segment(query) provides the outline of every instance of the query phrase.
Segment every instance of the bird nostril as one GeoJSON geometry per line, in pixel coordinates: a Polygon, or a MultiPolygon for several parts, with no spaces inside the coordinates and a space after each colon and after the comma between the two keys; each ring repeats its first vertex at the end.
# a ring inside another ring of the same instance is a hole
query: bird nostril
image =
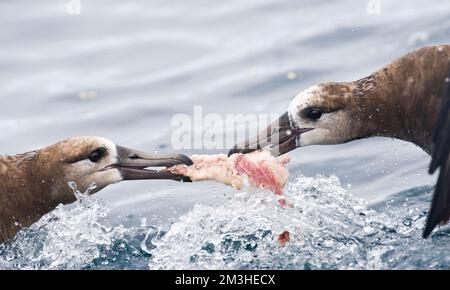
{"type": "Polygon", "coordinates": [[[138,159],[140,159],[140,156],[137,154],[135,153],[130,156],[128,157],[133,160],[138,159]]]}

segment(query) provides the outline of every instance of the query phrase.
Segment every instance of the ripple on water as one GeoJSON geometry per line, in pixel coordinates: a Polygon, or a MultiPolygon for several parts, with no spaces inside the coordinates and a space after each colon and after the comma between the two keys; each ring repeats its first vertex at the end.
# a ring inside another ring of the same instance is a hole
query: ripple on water
{"type": "Polygon", "coordinates": [[[0,268],[41,269],[100,269],[104,268],[199,269],[326,269],[449,268],[450,231],[446,228],[434,234],[431,239],[422,240],[421,233],[429,203],[428,198],[422,198],[432,189],[414,190],[398,195],[397,199],[374,207],[377,211],[368,207],[363,201],[354,199],[340,184],[337,177],[317,176],[313,178],[300,176],[291,181],[285,191],[285,197],[294,207],[280,207],[277,195],[261,190],[242,192],[234,195],[226,202],[217,206],[199,204],[172,224],[166,232],[157,227],[147,225],[146,221],[135,227],[105,226],[103,221],[109,210],[108,205],[93,196],[80,198],[74,205],[58,207],[29,228],[21,230],[12,242],[0,245],[0,268]],[[290,231],[290,242],[283,248],[277,241],[278,235],[285,231],[290,231]],[[406,195],[407,203],[403,202],[406,195]]]}

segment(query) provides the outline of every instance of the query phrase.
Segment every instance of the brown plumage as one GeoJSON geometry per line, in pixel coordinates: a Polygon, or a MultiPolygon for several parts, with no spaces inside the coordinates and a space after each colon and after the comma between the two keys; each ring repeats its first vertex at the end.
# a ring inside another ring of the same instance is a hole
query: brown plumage
{"type": "Polygon", "coordinates": [[[71,181],[75,181],[79,190],[84,191],[93,183],[97,185],[95,193],[108,185],[124,180],[141,179],[171,179],[188,181],[186,178],[172,174],[164,170],[160,171],[146,170],[145,168],[155,166],[170,166],[178,164],[192,164],[191,160],[183,155],[149,154],[117,146],[107,139],[96,137],[76,137],[55,144],[39,150],[13,156],[0,156],[0,243],[14,236],[18,229],[31,225],[41,217],[52,210],[59,204],[66,204],[75,201],[75,196],[72,189],[67,185],[71,181]]]}
{"type": "Polygon", "coordinates": [[[432,156],[430,174],[440,167],[440,172],[426,226],[424,232],[424,237],[428,236],[437,224],[448,222],[450,217],[450,69],[450,45],[436,45],[422,48],[401,57],[369,76],[352,82],[326,83],[312,87],[298,94],[289,106],[288,112],[258,136],[235,146],[229,153],[246,152],[271,144],[275,153],[282,154],[301,146],[345,143],[353,140],[375,136],[382,136],[396,138],[414,143],[432,156]]]}

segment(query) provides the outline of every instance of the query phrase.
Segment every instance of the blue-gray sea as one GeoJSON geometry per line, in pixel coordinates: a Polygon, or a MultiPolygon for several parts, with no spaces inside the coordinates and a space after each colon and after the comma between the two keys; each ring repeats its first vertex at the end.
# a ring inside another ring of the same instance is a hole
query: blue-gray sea
{"type": "MultiPolygon", "coordinates": [[[[283,113],[296,93],[320,82],[353,80],[371,73],[402,54],[424,45],[450,42],[450,1],[433,0],[421,1],[379,0],[371,1],[255,0],[123,1],[115,0],[81,1],[81,10],[67,9],[69,0],[1,0],[0,5],[0,153],[13,154],[39,148],[71,136],[94,135],[106,137],[121,145],[147,151],[213,154],[227,150],[175,150],[171,149],[172,117],[178,113],[193,114],[194,106],[201,105],[205,114],[256,113],[283,113]]],[[[163,181],[122,182],[70,205],[61,205],[29,228],[21,231],[14,240],[0,246],[0,269],[400,269],[448,269],[450,265],[450,228],[442,227],[425,241],[421,236],[436,176],[427,176],[429,156],[413,144],[384,138],[373,138],[335,146],[310,146],[291,152],[290,177],[285,193],[295,208],[280,208],[273,194],[262,190],[239,191],[214,182],[182,183],[163,181]],[[276,236],[286,230],[291,233],[291,243],[281,248],[276,236]]]]}

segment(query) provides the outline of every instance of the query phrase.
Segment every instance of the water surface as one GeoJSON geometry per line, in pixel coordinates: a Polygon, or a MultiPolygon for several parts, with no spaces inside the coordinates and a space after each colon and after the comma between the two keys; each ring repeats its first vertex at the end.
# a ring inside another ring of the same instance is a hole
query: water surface
{"type": "MultiPolygon", "coordinates": [[[[0,4],[0,79],[2,86],[0,93],[0,153],[12,154],[38,148],[68,137],[80,135],[100,135],[124,146],[150,151],[170,152],[171,118],[176,112],[192,115],[195,105],[202,105],[205,113],[283,113],[294,94],[314,84],[327,81],[349,81],[365,76],[406,52],[425,45],[449,42],[450,24],[450,4],[445,1],[382,1],[381,15],[369,15],[366,10],[367,1],[295,1],[291,0],[201,1],[82,1],[81,15],[67,15],[64,1],[49,0],[36,2],[4,0],[0,4]],[[287,72],[296,72],[297,78],[289,81],[287,72]]],[[[92,199],[68,206],[61,206],[32,227],[20,233],[14,241],[1,247],[0,268],[358,268],[448,268],[448,226],[426,241],[420,237],[435,178],[426,174],[430,157],[412,144],[384,138],[375,138],[335,146],[313,146],[292,151],[291,177],[286,194],[296,204],[293,210],[279,208],[273,196],[266,192],[241,192],[211,182],[188,184],[160,181],[144,181],[124,183],[108,187],[92,199]],[[292,232],[292,243],[286,247],[279,247],[276,238],[284,229],[292,232]]],[[[225,150],[183,150],[186,154],[227,152],[225,150]]]]}

